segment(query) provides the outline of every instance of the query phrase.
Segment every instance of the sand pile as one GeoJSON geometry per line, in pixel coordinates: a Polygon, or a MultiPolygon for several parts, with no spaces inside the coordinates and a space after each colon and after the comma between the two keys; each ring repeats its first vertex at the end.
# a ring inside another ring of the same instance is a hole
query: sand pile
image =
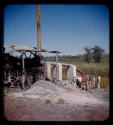
{"type": "MultiPolygon", "coordinates": [[[[48,81],[40,80],[36,82],[31,86],[31,88],[29,90],[21,92],[13,92],[8,94],[11,96],[26,98],[34,98],[39,99],[45,102],[46,101],[48,100],[49,101],[52,103],[57,103],[59,99],[60,100],[63,100],[63,103],[78,104],[82,104],[80,105],[85,104],[108,104],[108,101],[105,102],[105,101],[101,99],[96,97],[92,94],[84,90],[78,89],[80,88],[72,87],[74,89],[68,88],[67,89],[62,87],[57,84],[53,84],[55,83],[48,81]]],[[[66,85],[67,83],[69,81],[66,81],[66,85]]],[[[64,85],[64,80],[63,83],[64,85]]]]}

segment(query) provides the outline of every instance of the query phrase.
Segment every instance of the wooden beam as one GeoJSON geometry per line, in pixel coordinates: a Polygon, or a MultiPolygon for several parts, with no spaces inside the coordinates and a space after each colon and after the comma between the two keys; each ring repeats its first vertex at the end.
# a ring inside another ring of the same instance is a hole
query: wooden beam
{"type": "Polygon", "coordinates": [[[40,30],[40,5],[36,5],[36,9],[37,19],[37,47],[40,52],[41,47],[41,43],[40,30]]]}

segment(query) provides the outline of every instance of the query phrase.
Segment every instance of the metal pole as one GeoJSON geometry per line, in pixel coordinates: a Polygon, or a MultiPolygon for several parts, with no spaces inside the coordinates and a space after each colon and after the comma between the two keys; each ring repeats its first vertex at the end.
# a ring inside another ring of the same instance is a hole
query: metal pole
{"type": "Polygon", "coordinates": [[[58,57],[58,53],[56,51],[56,81],[57,79],[57,69],[58,57]]]}
{"type": "Polygon", "coordinates": [[[58,62],[58,53],[56,51],[56,65],[58,62]]]}
{"type": "Polygon", "coordinates": [[[24,88],[25,78],[25,69],[24,58],[24,54],[22,52],[22,88],[24,88]]]}
{"type": "Polygon", "coordinates": [[[22,52],[22,73],[26,72],[25,71],[25,67],[24,60],[24,54],[22,52]]]}

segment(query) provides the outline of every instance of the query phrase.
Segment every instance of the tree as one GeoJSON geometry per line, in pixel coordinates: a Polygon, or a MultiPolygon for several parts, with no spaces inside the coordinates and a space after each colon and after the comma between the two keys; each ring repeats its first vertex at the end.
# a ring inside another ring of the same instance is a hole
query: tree
{"type": "Polygon", "coordinates": [[[84,51],[85,49],[84,60],[89,63],[91,59],[92,54],[91,53],[92,49],[88,47],[86,47],[85,46],[84,51]]]}
{"type": "Polygon", "coordinates": [[[93,52],[92,53],[93,58],[96,63],[99,63],[101,59],[102,54],[105,52],[101,47],[97,46],[96,45],[93,49],[92,47],[93,52]]]}

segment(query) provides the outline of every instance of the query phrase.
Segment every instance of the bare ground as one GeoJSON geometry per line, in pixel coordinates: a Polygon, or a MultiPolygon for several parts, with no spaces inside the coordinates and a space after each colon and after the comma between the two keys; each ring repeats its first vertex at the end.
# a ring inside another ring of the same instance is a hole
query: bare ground
{"type": "Polygon", "coordinates": [[[29,90],[25,91],[18,90],[14,89],[10,90],[4,97],[4,115],[7,120],[14,121],[101,121],[106,120],[109,116],[109,92],[107,91],[91,91],[90,93],[79,89],[77,87],[75,90],[65,89],[56,85],[49,83],[50,82],[39,81],[30,88],[29,90]]]}

